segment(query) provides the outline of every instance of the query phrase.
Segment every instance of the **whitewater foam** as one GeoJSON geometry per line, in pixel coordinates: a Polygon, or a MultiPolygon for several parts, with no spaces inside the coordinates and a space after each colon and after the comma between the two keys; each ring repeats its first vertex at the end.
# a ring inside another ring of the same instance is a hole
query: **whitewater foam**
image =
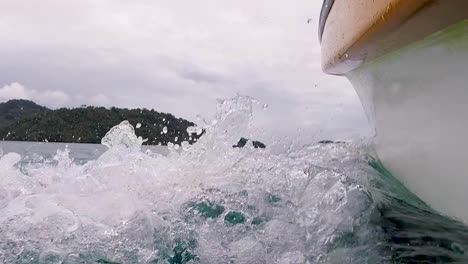
{"type": "MultiPolygon", "coordinates": [[[[1,156],[0,163],[0,262],[7,263],[268,263],[380,263],[387,261],[376,242],[379,238],[379,229],[369,223],[375,204],[367,188],[367,149],[353,144],[313,144],[296,149],[273,143],[264,150],[248,147],[239,150],[231,147],[241,136],[248,135],[254,101],[247,97],[238,96],[234,99],[219,101],[217,117],[202,128],[205,133],[196,144],[162,155],[151,151],[142,152],[139,148],[142,142],[131,125],[124,122],[110,131],[102,141],[110,148],[97,159],[81,164],[74,162],[68,150],[59,150],[53,158],[38,162],[22,163],[20,154],[10,153],[1,156]]],[[[190,128],[195,132],[201,128],[190,128]]]]}

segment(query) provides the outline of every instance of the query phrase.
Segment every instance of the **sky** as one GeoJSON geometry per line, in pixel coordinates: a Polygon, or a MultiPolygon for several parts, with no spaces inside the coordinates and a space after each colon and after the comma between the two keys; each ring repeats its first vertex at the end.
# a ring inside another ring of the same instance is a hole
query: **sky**
{"type": "Polygon", "coordinates": [[[197,115],[211,118],[216,110],[216,98],[232,98],[237,94],[248,95],[269,106],[267,111],[257,110],[254,121],[259,128],[272,134],[285,135],[298,134],[346,137],[367,134],[368,125],[357,95],[345,78],[323,74],[320,67],[320,47],[316,30],[322,0],[138,0],[86,0],[74,1],[52,0],[3,0],[0,12],[0,102],[15,98],[30,99],[52,108],[87,105],[150,108],[195,121],[197,115]]]}

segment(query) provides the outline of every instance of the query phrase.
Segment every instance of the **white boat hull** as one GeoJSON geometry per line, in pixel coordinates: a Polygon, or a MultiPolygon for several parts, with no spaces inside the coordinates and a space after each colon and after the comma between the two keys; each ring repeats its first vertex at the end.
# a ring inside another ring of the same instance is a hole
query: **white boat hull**
{"type": "Polygon", "coordinates": [[[358,93],[371,124],[375,129],[375,149],[380,160],[404,185],[435,209],[444,214],[468,223],[468,20],[465,20],[406,48],[383,56],[354,70],[346,75],[358,93]]]}

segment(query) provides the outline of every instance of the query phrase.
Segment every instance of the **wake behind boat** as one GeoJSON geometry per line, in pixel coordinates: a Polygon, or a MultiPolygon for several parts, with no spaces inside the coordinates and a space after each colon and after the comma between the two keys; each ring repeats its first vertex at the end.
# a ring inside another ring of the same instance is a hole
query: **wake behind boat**
{"type": "Polygon", "coordinates": [[[468,167],[468,142],[465,138],[468,132],[468,121],[466,117],[468,110],[468,87],[467,83],[468,65],[468,1],[460,0],[416,0],[412,1],[396,0],[338,0],[325,1],[320,24],[320,35],[322,47],[322,68],[326,73],[346,76],[351,82],[358,94],[371,124],[375,129],[375,149],[379,158],[388,169],[404,184],[433,208],[448,216],[468,222],[468,178],[466,174],[468,167]]]}

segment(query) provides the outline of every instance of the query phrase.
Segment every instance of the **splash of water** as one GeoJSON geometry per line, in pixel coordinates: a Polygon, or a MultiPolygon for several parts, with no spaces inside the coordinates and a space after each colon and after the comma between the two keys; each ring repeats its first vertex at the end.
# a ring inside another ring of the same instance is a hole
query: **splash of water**
{"type": "MultiPolygon", "coordinates": [[[[120,123],[120,124],[115,126],[110,129],[102,139],[100,143],[110,148],[118,146],[123,146],[129,148],[137,148],[141,147],[142,143],[148,140],[143,140],[142,137],[137,137],[135,133],[135,128],[126,120],[120,123]]],[[[141,124],[138,123],[137,126],[139,125],[141,128],[141,124]]]]}
{"type": "MultiPolygon", "coordinates": [[[[185,151],[173,152],[166,156],[138,151],[142,142],[131,125],[125,121],[110,130],[102,140],[110,149],[99,158],[79,166],[70,159],[67,151],[58,152],[53,162],[18,165],[20,155],[11,153],[0,158],[0,170],[4,172],[0,180],[0,262],[71,263],[232,263],[384,263],[374,240],[378,231],[368,224],[373,206],[372,199],[365,187],[364,168],[368,168],[362,149],[346,144],[313,145],[278,152],[273,144],[263,151],[251,148],[235,149],[231,146],[249,130],[253,102],[251,98],[239,96],[232,99],[219,101],[216,117],[203,128],[206,132],[195,145],[184,147],[185,151]]],[[[201,128],[191,128],[195,132],[201,128]]]]}

